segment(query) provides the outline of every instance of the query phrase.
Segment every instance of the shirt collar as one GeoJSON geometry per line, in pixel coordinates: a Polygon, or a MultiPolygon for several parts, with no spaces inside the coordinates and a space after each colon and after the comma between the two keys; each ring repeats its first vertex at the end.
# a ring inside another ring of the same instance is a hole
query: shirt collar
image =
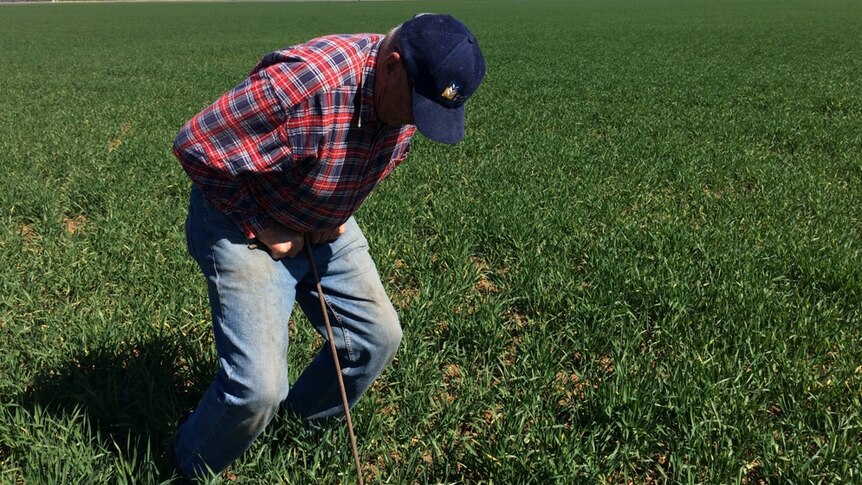
{"type": "Polygon", "coordinates": [[[373,43],[364,67],[362,77],[360,93],[361,93],[360,103],[359,126],[367,125],[371,126],[378,123],[376,114],[374,108],[374,86],[376,75],[378,52],[385,36],[381,36],[378,40],[373,43]]]}

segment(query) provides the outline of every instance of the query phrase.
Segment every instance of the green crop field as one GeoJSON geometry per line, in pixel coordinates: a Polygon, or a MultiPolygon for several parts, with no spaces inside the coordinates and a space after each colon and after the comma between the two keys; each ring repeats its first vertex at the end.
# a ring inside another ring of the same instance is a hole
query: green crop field
{"type": "MultiPolygon", "coordinates": [[[[421,11],[453,13],[476,32],[489,66],[485,83],[468,105],[468,136],[453,148],[417,137],[411,158],[384,182],[357,214],[406,333],[396,361],[354,409],[364,475],[369,483],[638,483],[862,483],[862,28],[862,3],[852,0],[479,1],[425,2],[5,5],[0,15],[0,484],[157,483],[172,481],[162,454],[181,412],[195,404],[216,369],[204,281],[185,249],[183,225],[190,183],[169,150],[175,134],[186,120],[241,80],[264,53],[326,33],[383,31],[421,11]]],[[[218,479],[228,483],[356,483],[346,432],[342,424],[311,432],[293,417],[279,416],[249,451],[218,479]]],[[[289,360],[294,377],[322,342],[301,315],[295,315],[289,360]]]]}

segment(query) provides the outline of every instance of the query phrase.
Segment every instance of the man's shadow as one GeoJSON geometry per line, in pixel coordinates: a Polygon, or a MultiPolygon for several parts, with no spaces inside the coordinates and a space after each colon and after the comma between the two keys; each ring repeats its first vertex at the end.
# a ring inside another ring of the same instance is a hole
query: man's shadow
{"type": "Polygon", "coordinates": [[[88,351],[70,355],[59,366],[41,368],[20,401],[23,406],[34,413],[38,410],[62,417],[82,413],[102,439],[113,440],[123,458],[133,461],[149,455],[159,470],[169,474],[170,468],[165,449],[175,431],[179,415],[194,406],[212,377],[214,363],[200,360],[205,356],[183,346],[180,335],[158,337],[133,343],[107,344],[88,351]]]}

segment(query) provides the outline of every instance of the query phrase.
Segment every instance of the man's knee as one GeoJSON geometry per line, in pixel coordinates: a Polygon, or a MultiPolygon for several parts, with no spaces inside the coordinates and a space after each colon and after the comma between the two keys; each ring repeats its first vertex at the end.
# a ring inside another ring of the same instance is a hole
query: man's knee
{"type": "Polygon", "coordinates": [[[286,378],[282,378],[280,372],[260,371],[241,379],[231,379],[226,384],[226,399],[229,404],[236,408],[238,412],[252,418],[257,418],[267,422],[277,411],[287,394],[288,387],[286,378]]]}
{"type": "Polygon", "coordinates": [[[264,387],[250,391],[245,407],[249,413],[262,416],[270,416],[274,415],[286,397],[286,393],[273,387],[264,387]]]}
{"type": "Polygon", "coordinates": [[[385,344],[386,348],[390,349],[394,352],[399,347],[403,337],[403,331],[397,316],[385,327],[385,344]]]}
{"type": "Polygon", "coordinates": [[[387,363],[393,358],[403,338],[403,333],[398,316],[391,304],[386,306],[386,310],[379,313],[374,330],[372,340],[375,350],[378,354],[388,356],[387,363]]]}

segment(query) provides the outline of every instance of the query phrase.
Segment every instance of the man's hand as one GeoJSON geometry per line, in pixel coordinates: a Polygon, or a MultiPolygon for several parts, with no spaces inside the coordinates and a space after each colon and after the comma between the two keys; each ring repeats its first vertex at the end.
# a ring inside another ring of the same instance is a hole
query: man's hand
{"type": "MultiPolygon", "coordinates": [[[[278,223],[273,223],[257,236],[257,240],[262,243],[269,249],[269,253],[273,259],[278,260],[286,257],[293,258],[302,251],[304,244],[303,234],[292,230],[278,223]]],[[[333,241],[345,233],[346,223],[334,229],[308,233],[311,244],[316,244],[333,241]]]]}
{"type": "Polygon", "coordinates": [[[309,234],[311,243],[316,244],[324,242],[329,242],[335,240],[339,237],[345,233],[346,224],[342,224],[342,225],[336,228],[329,230],[314,232],[309,234]]]}
{"type": "Polygon", "coordinates": [[[275,261],[286,257],[292,258],[299,254],[303,248],[303,234],[292,230],[278,223],[274,222],[263,231],[256,236],[258,240],[269,248],[269,254],[275,261]]]}

